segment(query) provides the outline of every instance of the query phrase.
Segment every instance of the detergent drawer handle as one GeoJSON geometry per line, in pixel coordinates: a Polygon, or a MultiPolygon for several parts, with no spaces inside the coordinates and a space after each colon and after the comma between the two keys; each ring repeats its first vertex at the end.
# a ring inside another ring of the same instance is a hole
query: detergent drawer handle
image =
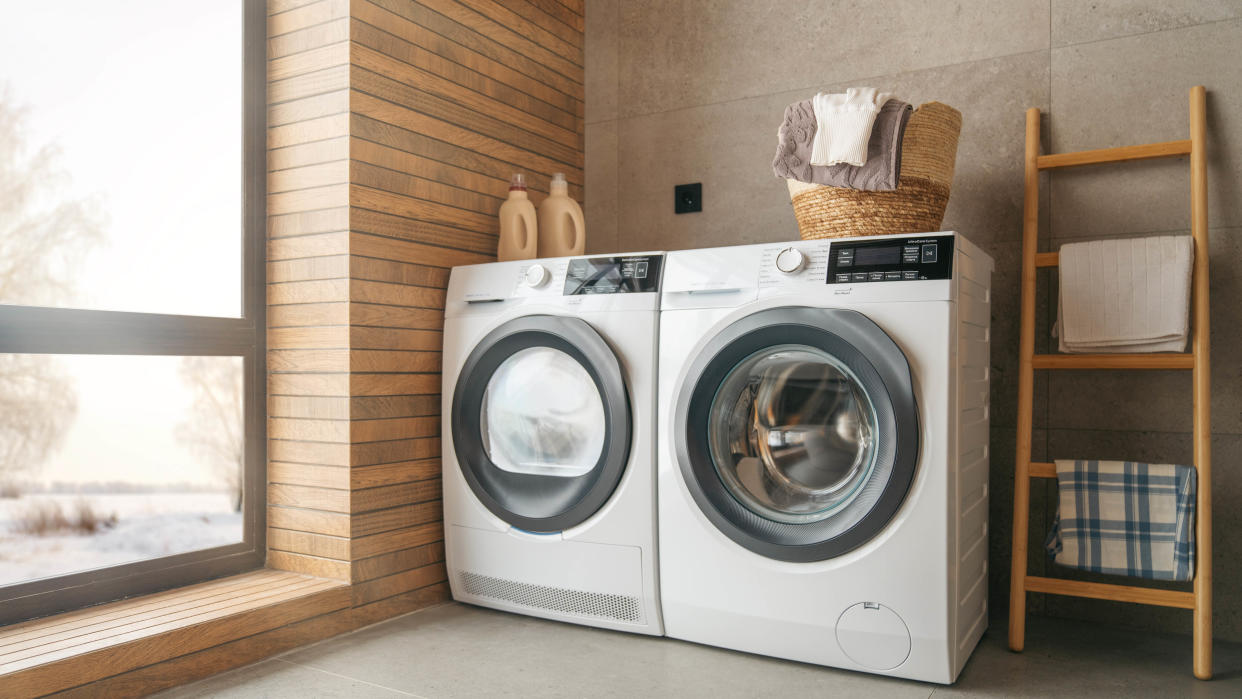
{"type": "Polygon", "coordinates": [[[744,289],[740,287],[721,287],[723,288],[699,289],[691,289],[667,290],[666,293],[671,294],[702,295],[741,293],[744,289]]]}

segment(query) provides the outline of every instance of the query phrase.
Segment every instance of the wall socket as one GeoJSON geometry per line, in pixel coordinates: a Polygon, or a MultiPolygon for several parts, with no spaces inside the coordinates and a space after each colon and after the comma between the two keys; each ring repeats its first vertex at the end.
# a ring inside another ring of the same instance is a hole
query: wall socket
{"type": "Polygon", "coordinates": [[[675,185],[675,214],[698,212],[702,212],[702,187],[701,183],[675,185]]]}

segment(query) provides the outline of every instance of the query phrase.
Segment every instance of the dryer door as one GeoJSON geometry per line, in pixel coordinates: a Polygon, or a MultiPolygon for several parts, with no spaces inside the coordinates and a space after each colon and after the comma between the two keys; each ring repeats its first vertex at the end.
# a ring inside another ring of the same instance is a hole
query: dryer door
{"type": "Polygon", "coordinates": [[[682,474],[693,498],[711,522],[734,541],[752,551],[773,559],[798,562],[824,560],[849,552],[873,538],[895,516],[913,479],[919,450],[918,416],[909,366],[904,354],[886,333],[864,315],[851,310],[799,308],[768,309],[736,321],[711,340],[691,366],[676,404],[674,441],[682,474]]]}
{"type": "Polygon", "coordinates": [[[509,321],[485,336],[467,359],[457,381],[451,408],[452,439],[462,473],[477,498],[495,515],[518,529],[543,533],[558,532],[587,520],[608,500],[624,473],[632,437],[629,397],[619,360],[601,336],[582,319],[534,314],[509,321]]]}

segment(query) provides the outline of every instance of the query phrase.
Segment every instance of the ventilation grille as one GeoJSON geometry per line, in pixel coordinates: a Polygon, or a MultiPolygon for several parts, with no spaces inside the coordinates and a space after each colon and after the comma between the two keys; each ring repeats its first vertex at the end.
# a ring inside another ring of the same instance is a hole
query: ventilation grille
{"type": "Polygon", "coordinates": [[[597,593],[524,583],[466,572],[460,575],[465,591],[471,595],[501,600],[533,608],[583,616],[600,618],[633,623],[642,623],[640,598],[622,595],[597,593]]]}

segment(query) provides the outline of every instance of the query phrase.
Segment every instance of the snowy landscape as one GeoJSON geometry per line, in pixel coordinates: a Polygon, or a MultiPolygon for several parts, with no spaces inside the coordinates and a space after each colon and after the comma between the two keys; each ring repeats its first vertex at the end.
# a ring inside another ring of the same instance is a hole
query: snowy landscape
{"type": "MultiPolygon", "coordinates": [[[[24,28],[64,18],[65,9],[56,3],[27,3],[19,21],[0,23],[0,259],[0,305],[238,318],[242,309],[242,132],[219,127],[242,113],[242,53],[222,37],[241,36],[242,16],[235,3],[199,3],[191,20],[193,33],[168,33],[164,3],[146,1],[147,12],[106,3],[76,2],[61,39],[95,59],[89,68],[24,28]],[[136,124],[132,109],[113,109],[113,105],[171,104],[197,105],[175,120],[136,124]],[[135,152],[131,145],[139,138],[149,143],[183,143],[173,160],[164,147],[135,152]],[[193,260],[193,264],[135,264],[163,260],[193,260]],[[179,56],[182,60],[150,61],[148,56],[179,56]]],[[[0,587],[241,542],[243,537],[242,492],[246,462],[244,359],[239,355],[187,355],[70,353],[57,341],[43,339],[44,353],[0,352],[0,587]]],[[[73,335],[76,322],[52,313],[48,325],[73,335]]]]}
{"type": "Polygon", "coordinates": [[[243,536],[242,513],[233,511],[230,494],[209,492],[152,492],[148,493],[27,494],[17,498],[0,498],[0,585],[15,584],[49,576],[60,575],[240,542],[243,536]],[[52,502],[71,519],[82,501],[105,522],[93,533],[62,531],[35,536],[21,532],[21,523],[33,511],[46,510],[52,502]],[[108,522],[114,514],[115,524],[108,522]]]}

